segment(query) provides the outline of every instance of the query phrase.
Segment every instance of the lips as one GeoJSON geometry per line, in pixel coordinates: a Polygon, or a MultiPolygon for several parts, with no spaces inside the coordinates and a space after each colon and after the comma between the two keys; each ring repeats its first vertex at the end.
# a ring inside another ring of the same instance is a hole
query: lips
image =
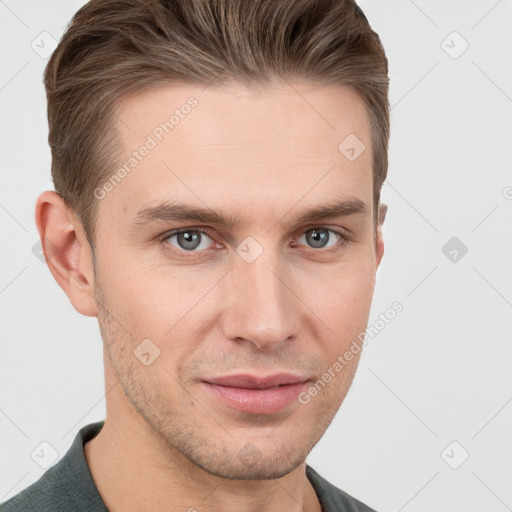
{"type": "Polygon", "coordinates": [[[211,379],[207,381],[213,384],[229,387],[252,389],[266,389],[284,385],[295,384],[307,381],[307,378],[296,375],[283,373],[263,377],[259,377],[243,374],[227,376],[211,379]]]}
{"type": "Polygon", "coordinates": [[[291,405],[306,385],[308,379],[302,376],[286,373],[281,373],[262,377],[245,374],[240,374],[209,379],[202,383],[208,392],[221,403],[237,411],[255,414],[270,414],[275,413],[291,405]]]}

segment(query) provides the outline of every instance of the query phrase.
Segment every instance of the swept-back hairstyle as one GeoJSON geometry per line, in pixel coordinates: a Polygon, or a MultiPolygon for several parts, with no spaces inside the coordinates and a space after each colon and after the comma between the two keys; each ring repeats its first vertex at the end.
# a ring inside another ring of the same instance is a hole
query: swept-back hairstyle
{"type": "Polygon", "coordinates": [[[320,85],[337,84],[352,87],[365,104],[371,126],[374,220],[376,226],[381,187],[387,175],[389,131],[388,62],[379,38],[354,0],[91,0],[76,12],[47,65],[44,78],[48,104],[49,140],[52,157],[52,174],[55,190],[73,210],[82,224],[93,250],[98,199],[93,191],[114,173],[119,162],[121,147],[114,128],[117,106],[127,95],[160,86],[181,83],[200,85],[237,81],[249,87],[270,85],[274,82],[298,80],[320,85]]]}

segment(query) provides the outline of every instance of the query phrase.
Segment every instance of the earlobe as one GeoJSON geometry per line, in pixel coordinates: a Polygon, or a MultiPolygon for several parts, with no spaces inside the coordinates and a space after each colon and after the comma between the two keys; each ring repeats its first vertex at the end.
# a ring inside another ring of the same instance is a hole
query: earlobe
{"type": "Polygon", "coordinates": [[[52,191],[45,191],[38,196],[35,211],[35,219],[46,261],[51,272],[58,284],[64,291],[77,311],[86,316],[97,316],[97,309],[94,294],[94,272],[92,252],[83,228],[73,212],[58,194],[52,191]]]}

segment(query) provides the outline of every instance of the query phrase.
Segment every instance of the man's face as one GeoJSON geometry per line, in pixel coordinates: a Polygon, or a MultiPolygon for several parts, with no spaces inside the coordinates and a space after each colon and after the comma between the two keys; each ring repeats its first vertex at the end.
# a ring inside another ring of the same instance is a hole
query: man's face
{"type": "Polygon", "coordinates": [[[184,85],[160,88],[125,100],[117,112],[124,151],[121,166],[138,150],[137,164],[99,201],[97,228],[95,284],[99,322],[110,364],[125,393],[116,395],[116,411],[136,410],[165,443],[208,472],[232,479],[280,478],[300,465],[328,427],[350,387],[359,359],[358,353],[337,372],[332,368],[367,326],[376,273],[382,252],[374,243],[370,127],[364,105],[354,92],[339,86],[315,88],[297,84],[271,87],[264,92],[251,92],[240,86],[202,89],[184,85]],[[266,376],[287,372],[310,382],[268,391],[235,390],[210,383],[217,378],[236,375],[266,376]],[[343,216],[299,219],[304,212],[348,200],[364,202],[366,210],[343,216]],[[176,220],[160,205],[179,205],[218,213],[228,224],[201,218],[176,220]],[[331,379],[306,404],[298,399],[331,368],[331,379]],[[367,148],[354,160],[352,150],[354,134],[367,148]],[[172,129],[157,129],[178,109],[172,129]],[[191,108],[182,107],[191,96],[198,102],[191,108]],[[350,134],[352,138],[339,150],[340,143],[350,134]]]}

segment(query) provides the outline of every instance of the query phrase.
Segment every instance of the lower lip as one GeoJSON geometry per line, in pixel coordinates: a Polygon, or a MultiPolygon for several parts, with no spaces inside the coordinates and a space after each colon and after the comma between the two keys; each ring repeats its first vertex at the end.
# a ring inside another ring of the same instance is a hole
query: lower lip
{"type": "Polygon", "coordinates": [[[251,389],[230,387],[218,385],[207,382],[202,382],[210,392],[223,403],[233,409],[242,412],[256,414],[269,414],[278,412],[297,400],[299,394],[306,386],[308,382],[303,382],[285,385],[274,388],[264,389],[251,389]]]}

